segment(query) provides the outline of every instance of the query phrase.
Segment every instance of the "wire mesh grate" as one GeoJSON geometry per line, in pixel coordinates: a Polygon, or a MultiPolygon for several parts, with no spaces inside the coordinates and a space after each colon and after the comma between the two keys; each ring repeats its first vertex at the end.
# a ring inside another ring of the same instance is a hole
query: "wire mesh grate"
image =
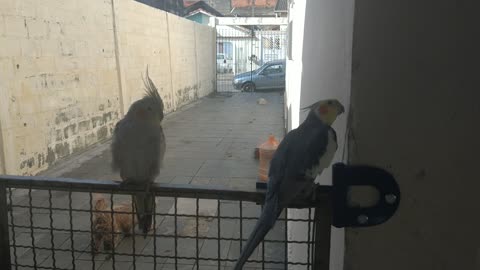
{"type": "MultiPolygon", "coordinates": [[[[261,192],[240,192],[191,187],[177,187],[157,188],[154,193],[156,199],[152,229],[145,235],[138,230],[133,197],[137,190],[123,190],[115,189],[112,183],[109,190],[99,182],[89,181],[88,187],[80,187],[64,179],[60,187],[30,181],[30,186],[26,187],[24,183],[9,186],[5,189],[9,206],[8,220],[11,269],[176,269],[190,266],[194,269],[231,269],[236,261],[244,244],[253,228],[261,210],[259,203],[264,196],[261,192]]],[[[266,269],[286,269],[295,266],[311,270],[313,263],[310,254],[314,240],[310,235],[313,222],[310,209],[306,209],[307,218],[287,218],[284,212],[276,225],[250,258],[246,267],[266,269]],[[288,260],[288,245],[304,246],[309,254],[305,260],[288,260]],[[294,240],[287,232],[287,222],[305,223],[304,237],[294,240]]]]}

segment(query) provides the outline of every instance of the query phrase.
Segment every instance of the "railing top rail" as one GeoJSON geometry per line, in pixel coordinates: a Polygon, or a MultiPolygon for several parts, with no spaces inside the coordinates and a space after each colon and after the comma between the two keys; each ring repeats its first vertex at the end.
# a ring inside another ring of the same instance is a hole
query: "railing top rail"
{"type": "MultiPolygon", "coordinates": [[[[126,194],[130,194],[145,191],[144,186],[126,185],[121,185],[119,181],[103,180],[58,178],[39,176],[24,176],[0,175],[0,184],[4,184],[6,187],[30,189],[51,190],[62,190],[76,192],[88,192],[126,194]]],[[[185,184],[174,184],[154,183],[149,191],[154,193],[158,196],[180,197],[189,198],[212,199],[234,200],[238,200],[256,202],[263,202],[265,191],[253,188],[250,190],[239,190],[226,187],[208,185],[208,186],[185,184]]]]}

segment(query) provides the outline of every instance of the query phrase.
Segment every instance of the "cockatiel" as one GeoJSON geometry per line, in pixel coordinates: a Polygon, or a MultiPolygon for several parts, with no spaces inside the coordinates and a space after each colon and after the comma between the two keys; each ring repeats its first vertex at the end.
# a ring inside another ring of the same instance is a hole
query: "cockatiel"
{"type": "Polygon", "coordinates": [[[337,149],[337,140],[336,133],[331,126],[338,116],[344,112],[344,106],[337,100],[321,100],[306,108],[310,110],[306,119],[298,128],[291,131],[287,134],[278,147],[271,161],[264,207],[260,217],[243,250],[235,266],[234,270],[241,270],[255,249],[275,223],[284,208],[288,207],[294,199],[310,196],[316,175],[321,174],[323,170],[329,166],[337,149]]]}
{"type": "Polygon", "coordinates": [[[164,157],[166,146],[165,138],[161,124],[164,117],[164,105],[156,87],[148,75],[148,68],[147,66],[146,76],[143,80],[146,92],[144,97],[131,105],[125,117],[118,122],[114,130],[111,147],[112,153],[112,166],[115,171],[119,170],[122,183],[140,185],[144,185],[146,193],[137,193],[134,197],[137,216],[140,230],[146,235],[152,224],[152,212],[154,207],[155,199],[153,195],[149,193],[149,189],[155,178],[159,173],[164,157]]]}

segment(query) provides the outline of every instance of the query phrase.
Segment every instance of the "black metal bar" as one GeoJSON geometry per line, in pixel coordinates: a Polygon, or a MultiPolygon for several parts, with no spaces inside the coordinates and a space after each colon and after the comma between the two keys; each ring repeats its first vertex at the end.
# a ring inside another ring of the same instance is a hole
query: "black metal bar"
{"type": "Polygon", "coordinates": [[[218,238],[217,247],[217,257],[218,269],[222,268],[221,267],[221,228],[220,211],[221,207],[220,200],[217,200],[217,228],[218,226],[217,234],[218,238]]]}
{"type": "Polygon", "coordinates": [[[76,269],[75,260],[74,241],[73,228],[73,222],[72,201],[72,192],[70,191],[68,196],[69,200],[69,214],[70,232],[71,251],[72,261],[73,270],[74,269],[76,269]]]}
{"type": "MultiPolygon", "coordinates": [[[[131,210],[132,222],[132,245],[133,259],[132,257],[133,263],[133,270],[136,270],[136,244],[135,225],[135,218],[136,220],[135,207],[134,198],[135,197],[131,196],[131,206],[132,212],[131,210]]],[[[155,237],[154,240],[155,242],[155,237]]]]}
{"type": "Polygon", "coordinates": [[[96,250],[95,249],[95,242],[94,238],[95,230],[94,226],[93,207],[93,197],[92,192],[89,192],[90,217],[91,231],[90,233],[91,237],[91,255],[92,269],[96,269],[95,254],[98,251],[96,250]]]}
{"type": "Polygon", "coordinates": [[[240,209],[239,208],[240,222],[240,232],[239,230],[240,235],[240,239],[239,244],[240,242],[240,247],[239,254],[241,254],[243,245],[243,213],[243,206],[242,208],[243,204],[241,199],[239,203],[240,209]]]}
{"type": "Polygon", "coordinates": [[[37,263],[36,253],[35,240],[33,224],[34,224],[33,219],[33,213],[32,204],[33,206],[32,197],[32,193],[31,195],[32,190],[30,187],[28,193],[29,201],[29,205],[30,223],[30,230],[31,242],[32,246],[31,246],[33,257],[33,262],[35,266],[39,265],[37,263]]]}
{"type": "MultiPolygon", "coordinates": [[[[285,269],[288,269],[288,242],[289,244],[288,237],[288,209],[285,209],[285,227],[284,234],[285,240],[284,249],[284,263],[285,269]]],[[[307,260],[307,267],[309,262],[307,260]]]]}
{"type": "MultiPolygon", "coordinates": [[[[11,268],[10,247],[9,238],[8,215],[7,189],[6,185],[0,183],[0,267],[2,269],[10,270],[11,268]]],[[[12,221],[13,223],[13,218],[12,221]]]]}
{"type": "Polygon", "coordinates": [[[49,209],[50,228],[51,247],[52,257],[52,264],[53,268],[56,268],[56,258],[55,253],[54,234],[53,217],[53,213],[52,206],[53,208],[52,199],[52,191],[50,190],[48,190],[49,199],[49,205],[50,211],[49,209]]]}
{"type": "Polygon", "coordinates": [[[196,265],[197,270],[199,269],[199,216],[199,200],[197,197],[196,202],[196,239],[195,237],[196,243],[196,265]]]}
{"type": "Polygon", "coordinates": [[[116,268],[115,250],[116,244],[116,239],[117,235],[115,234],[114,223],[114,211],[113,213],[114,206],[114,202],[113,198],[114,192],[110,193],[110,205],[111,225],[111,232],[112,242],[111,253],[112,265],[112,269],[115,270],[116,268]]]}
{"type": "MultiPolygon", "coordinates": [[[[308,226],[307,243],[308,241],[307,248],[307,262],[310,263],[310,245],[311,245],[310,238],[312,233],[311,230],[310,218],[312,215],[312,208],[308,208],[308,226]]],[[[307,266],[307,270],[310,270],[310,264],[307,266]]]]}
{"type": "Polygon", "coordinates": [[[157,246],[156,244],[157,240],[157,236],[156,229],[157,231],[156,218],[157,214],[156,207],[156,198],[154,198],[153,215],[153,252],[154,270],[158,269],[157,268],[157,246]]]}
{"type": "Polygon", "coordinates": [[[174,204],[174,238],[175,248],[174,252],[175,256],[175,269],[179,268],[178,267],[178,246],[177,221],[177,207],[178,199],[179,198],[175,197],[174,204]]]}
{"type": "MultiPolygon", "coordinates": [[[[14,247],[16,244],[16,235],[14,225],[15,227],[13,212],[13,207],[12,190],[11,188],[7,188],[9,189],[9,201],[11,209],[10,210],[10,219],[12,230],[12,243],[14,247]]],[[[19,269],[18,268],[17,263],[18,265],[17,255],[17,251],[15,247],[13,250],[13,251],[15,266],[15,270],[19,269]]],[[[3,247],[2,250],[5,250],[3,247]]],[[[0,219],[0,220],[4,220],[2,219],[0,219]]],[[[1,187],[1,183],[0,185],[1,187]]],[[[1,212],[0,214],[1,216],[1,212]]]]}
{"type": "MultiPolygon", "coordinates": [[[[144,188],[137,185],[120,185],[120,182],[114,181],[103,181],[84,179],[59,178],[30,176],[18,176],[2,175],[0,178],[0,183],[4,183],[7,187],[27,189],[29,188],[41,190],[45,190],[49,189],[62,191],[83,192],[90,192],[91,190],[100,193],[131,194],[145,192],[144,188]]],[[[247,201],[259,203],[263,203],[266,190],[252,188],[245,190],[238,190],[215,186],[190,185],[154,183],[150,190],[157,196],[190,198],[247,201]]],[[[304,201],[292,203],[288,208],[306,208],[311,207],[319,201],[323,201],[323,197],[314,202],[306,202],[304,201]]],[[[317,196],[328,195],[332,188],[328,186],[317,186],[316,189],[317,196]]]]}
{"type": "Polygon", "coordinates": [[[329,270],[330,258],[330,242],[332,219],[332,207],[330,202],[326,203],[315,208],[314,219],[315,224],[314,239],[314,250],[315,248],[313,270],[329,270]]]}
{"type": "MultiPolygon", "coordinates": [[[[262,239],[261,245],[262,253],[262,260],[261,258],[262,264],[262,270],[266,269],[265,268],[265,243],[262,239]]],[[[264,209],[263,205],[262,204],[262,213],[264,209]]]]}

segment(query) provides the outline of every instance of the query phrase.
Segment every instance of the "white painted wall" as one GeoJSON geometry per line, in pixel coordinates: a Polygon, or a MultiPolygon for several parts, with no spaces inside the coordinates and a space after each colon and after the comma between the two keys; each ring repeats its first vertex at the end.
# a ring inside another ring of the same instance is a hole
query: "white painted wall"
{"type": "MultiPolygon", "coordinates": [[[[339,148],[333,162],[344,161],[347,157],[343,155],[345,143],[344,139],[347,128],[347,119],[350,97],[351,60],[354,0],[339,1],[335,0],[307,0],[305,1],[291,1],[290,7],[289,22],[292,28],[292,49],[291,54],[292,58],[287,61],[286,96],[287,126],[288,131],[295,128],[305,119],[306,113],[300,112],[300,108],[311,104],[320,99],[336,98],[342,102],[347,109],[346,114],[342,115],[334,124],[334,128],[337,132],[339,148]]],[[[330,269],[335,270],[343,269],[344,240],[344,230],[333,229],[331,241],[331,258],[330,269]]],[[[292,246],[289,250],[289,261],[305,261],[307,252],[306,247],[292,246]]],[[[296,239],[307,231],[299,225],[291,223],[289,227],[289,238],[296,239]]],[[[331,183],[331,169],[329,168],[316,180],[322,183],[327,184],[331,183]]],[[[306,212],[291,210],[288,215],[292,218],[306,217],[306,212]]]]}

